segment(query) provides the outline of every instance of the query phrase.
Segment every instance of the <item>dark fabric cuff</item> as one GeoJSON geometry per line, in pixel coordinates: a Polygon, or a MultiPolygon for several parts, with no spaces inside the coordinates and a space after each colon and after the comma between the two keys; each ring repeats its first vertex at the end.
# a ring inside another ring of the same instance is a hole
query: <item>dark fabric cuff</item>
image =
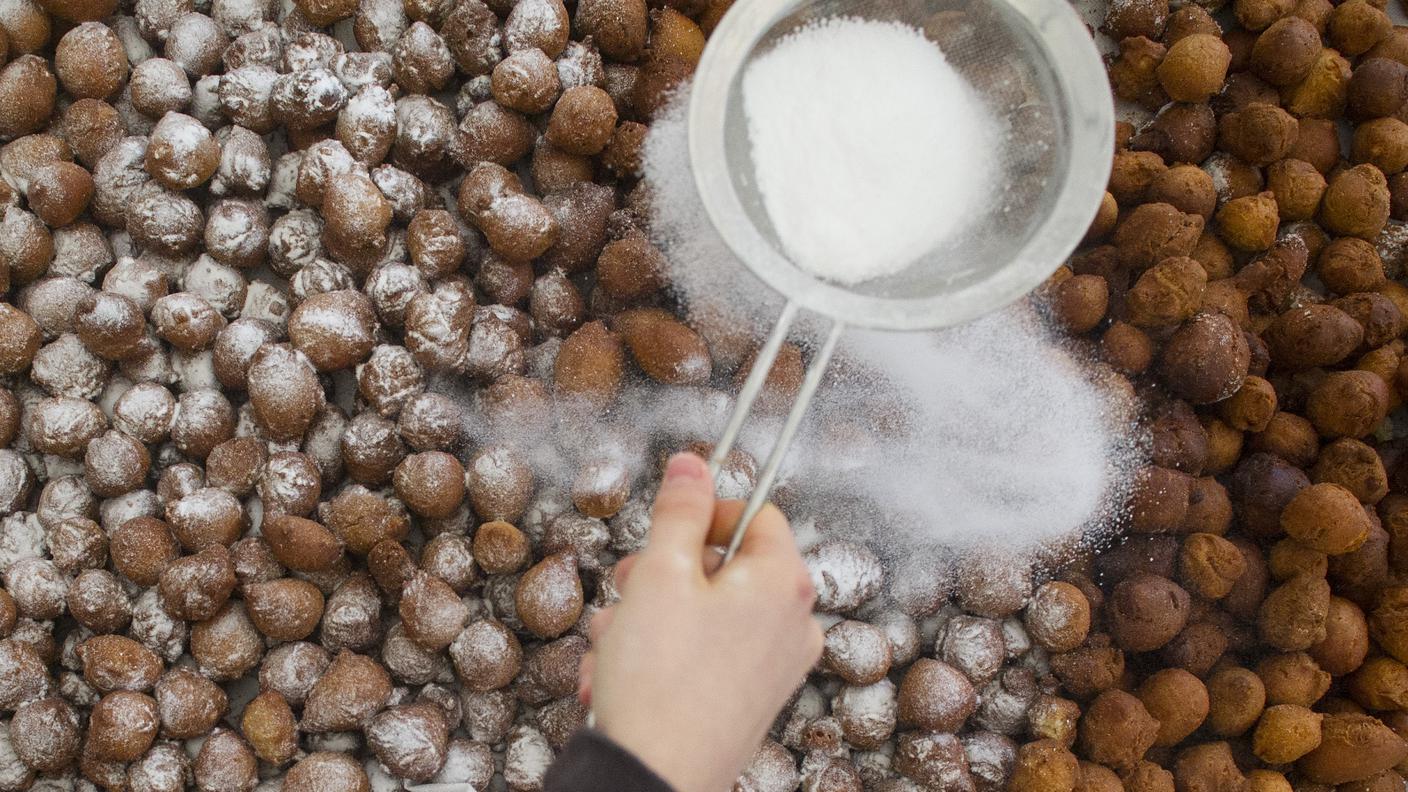
{"type": "Polygon", "coordinates": [[[572,739],[550,768],[545,779],[544,792],[673,792],[673,788],[626,750],[604,735],[594,729],[581,729],[572,739]]]}

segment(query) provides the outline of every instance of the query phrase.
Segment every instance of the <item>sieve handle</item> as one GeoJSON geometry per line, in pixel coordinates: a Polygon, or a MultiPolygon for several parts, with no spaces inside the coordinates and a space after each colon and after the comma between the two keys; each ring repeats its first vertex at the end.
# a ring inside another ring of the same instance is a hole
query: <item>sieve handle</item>
{"type": "MultiPolygon", "coordinates": [[[[743,512],[735,527],[723,557],[723,563],[727,563],[736,553],[750,523],[766,503],[782,463],[833,355],[845,327],[843,322],[833,321],[825,340],[814,356],[781,430],[776,439],[743,512]]],[[[798,309],[795,303],[788,302],[768,339],[758,353],[749,375],[741,389],[726,427],[709,460],[710,473],[716,478],[727,456],[735,445],[743,424],[750,413],[786,337],[796,317],[798,309]]]]}
{"type": "Polygon", "coordinates": [[[750,372],[741,388],[728,421],[718,442],[715,446],[708,463],[711,475],[716,478],[724,461],[735,445],[742,427],[751,411],[752,407],[762,388],[782,345],[795,321],[798,311],[796,303],[789,301],[785,306],[767,340],[757,353],[750,372]]]}

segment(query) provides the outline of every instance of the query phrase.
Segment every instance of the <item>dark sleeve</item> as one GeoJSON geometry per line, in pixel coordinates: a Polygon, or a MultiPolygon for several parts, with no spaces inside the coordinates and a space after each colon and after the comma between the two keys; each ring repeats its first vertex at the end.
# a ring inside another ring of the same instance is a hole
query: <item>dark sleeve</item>
{"type": "Polygon", "coordinates": [[[572,739],[550,768],[546,777],[543,792],[673,792],[672,788],[634,756],[605,736],[593,729],[581,729],[572,739]]]}

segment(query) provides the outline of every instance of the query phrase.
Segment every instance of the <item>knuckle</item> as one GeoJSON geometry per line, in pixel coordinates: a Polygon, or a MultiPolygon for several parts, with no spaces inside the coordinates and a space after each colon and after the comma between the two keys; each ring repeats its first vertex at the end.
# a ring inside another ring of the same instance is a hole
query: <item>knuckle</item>
{"type": "Polygon", "coordinates": [[[692,515],[709,510],[713,504],[711,491],[705,491],[689,487],[662,487],[658,493],[654,502],[654,512],[656,517],[669,513],[692,515]]]}
{"type": "Polygon", "coordinates": [[[633,568],[640,560],[640,552],[636,552],[628,555],[620,559],[616,565],[615,570],[616,575],[621,576],[628,575],[633,568]]]}
{"type": "Polygon", "coordinates": [[[768,502],[763,506],[755,520],[759,522],[764,521],[770,524],[779,525],[790,530],[790,524],[787,518],[779,508],[775,504],[768,502]]]}
{"type": "Polygon", "coordinates": [[[599,637],[608,625],[611,618],[612,607],[607,607],[597,612],[591,616],[589,624],[589,632],[594,639],[599,637]]]}
{"type": "Polygon", "coordinates": [[[810,661],[814,663],[822,654],[824,647],[825,637],[817,621],[809,616],[808,621],[806,647],[810,657],[810,661]]]}
{"type": "Polygon", "coordinates": [[[632,579],[638,576],[646,580],[661,578],[674,578],[691,571],[699,563],[697,557],[692,559],[681,553],[658,547],[656,552],[652,553],[648,551],[642,553],[632,572],[632,579]]]}
{"type": "Polygon", "coordinates": [[[798,601],[806,608],[809,612],[817,600],[817,590],[809,572],[804,567],[794,575],[794,588],[798,601]]]}

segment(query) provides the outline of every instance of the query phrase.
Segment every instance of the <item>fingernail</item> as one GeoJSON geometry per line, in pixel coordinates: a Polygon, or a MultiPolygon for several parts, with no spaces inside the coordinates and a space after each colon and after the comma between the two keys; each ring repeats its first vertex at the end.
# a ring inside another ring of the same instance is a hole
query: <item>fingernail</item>
{"type": "Polygon", "coordinates": [[[703,460],[696,455],[688,453],[679,453],[671,457],[666,468],[665,477],[669,479],[701,479],[707,477],[707,467],[703,460]]]}

